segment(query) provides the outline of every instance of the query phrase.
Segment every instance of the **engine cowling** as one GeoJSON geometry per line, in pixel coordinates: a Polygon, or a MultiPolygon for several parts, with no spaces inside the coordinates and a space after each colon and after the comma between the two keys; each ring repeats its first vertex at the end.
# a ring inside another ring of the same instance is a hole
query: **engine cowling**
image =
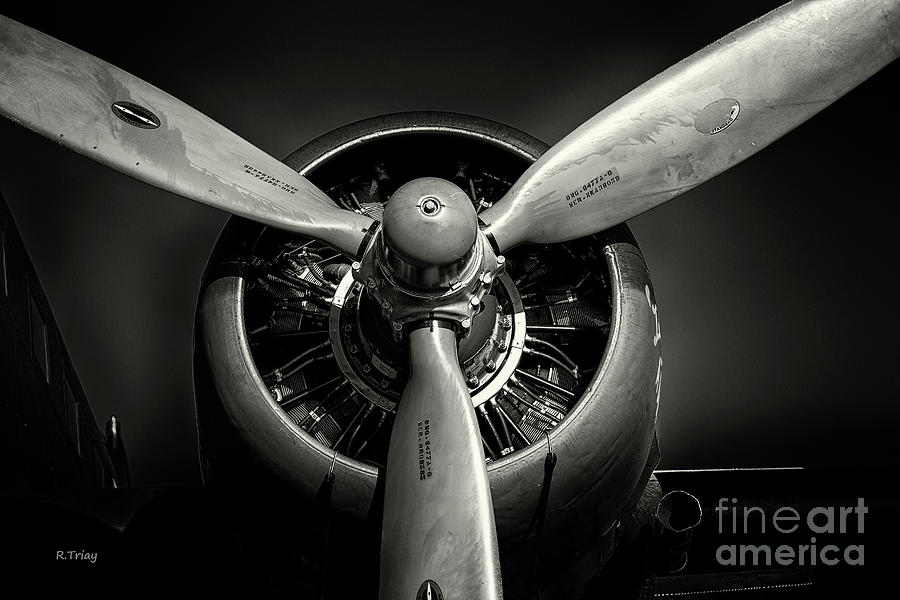
{"type": "MultiPolygon", "coordinates": [[[[493,285],[458,352],[482,429],[507,596],[516,598],[534,584],[534,522],[542,520],[541,587],[546,587],[568,571],[568,586],[593,575],[614,547],[616,525],[633,511],[656,462],[655,427],[661,372],[659,321],[647,266],[626,225],[601,234],[553,246],[525,245],[507,253],[505,273],[493,285]],[[549,448],[558,458],[545,508],[540,502],[549,448]]],[[[207,483],[249,487],[311,506],[327,472],[335,475],[330,502],[352,526],[380,514],[379,474],[383,468],[393,415],[405,382],[407,361],[396,333],[377,316],[382,308],[351,275],[351,261],[322,243],[232,217],[220,237],[202,280],[195,337],[195,383],[204,472],[207,483]]],[[[417,177],[443,177],[468,192],[478,211],[495,201],[548,146],[524,133],[488,120],[447,113],[401,113],[354,123],[311,141],[284,160],[347,209],[379,218],[394,189],[417,177]]]]}

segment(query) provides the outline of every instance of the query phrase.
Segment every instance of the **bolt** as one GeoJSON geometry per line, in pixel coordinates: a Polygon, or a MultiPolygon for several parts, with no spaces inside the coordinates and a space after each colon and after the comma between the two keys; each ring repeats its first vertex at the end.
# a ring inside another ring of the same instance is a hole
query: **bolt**
{"type": "Polygon", "coordinates": [[[385,380],[387,379],[382,379],[380,385],[382,389],[386,389],[389,385],[389,381],[385,380]]]}
{"type": "Polygon", "coordinates": [[[474,296],[470,298],[470,303],[473,309],[477,309],[480,306],[481,302],[480,298],[474,296]]]}
{"type": "Polygon", "coordinates": [[[485,366],[488,372],[494,372],[496,369],[496,363],[492,360],[488,360],[485,364],[485,366]]]}
{"type": "Polygon", "coordinates": [[[508,316],[504,316],[501,320],[501,325],[503,329],[507,330],[511,329],[512,325],[510,318],[508,316]]]}
{"type": "Polygon", "coordinates": [[[499,351],[503,352],[507,350],[508,346],[506,340],[500,340],[497,345],[499,351]]]}
{"type": "Polygon", "coordinates": [[[496,257],[498,268],[502,269],[506,266],[505,265],[506,260],[504,256],[501,255],[496,257]]]}
{"type": "Polygon", "coordinates": [[[348,333],[352,331],[352,326],[349,324],[345,324],[343,327],[343,331],[348,333]]]}
{"type": "Polygon", "coordinates": [[[432,215],[437,213],[440,208],[440,204],[436,198],[432,197],[426,197],[422,202],[420,208],[423,213],[427,215],[432,215]]]}
{"type": "Polygon", "coordinates": [[[392,307],[391,303],[387,300],[384,300],[381,305],[383,310],[388,311],[390,311],[392,307]]]}
{"type": "Polygon", "coordinates": [[[361,263],[358,261],[354,261],[351,266],[352,270],[358,272],[361,268],[361,263]]]}
{"type": "Polygon", "coordinates": [[[372,370],[371,369],[370,365],[366,364],[365,363],[362,367],[363,374],[364,373],[368,373],[372,370]]]}
{"type": "Polygon", "coordinates": [[[358,350],[358,347],[355,345],[351,345],[350,348],[350,353],[353,354],[357,354],[358,350]]]}
{"type": "Polygon", "coordinates": [[[477,387],[480,383],[480,380],[478,376],[474,374],[473,374],[468,377],[467,382],[468,386],[473,388],[477,387]]]}
{"type": "Polygon", "coordinates": [[[367,281],[367,284],[368,288],[374,290],[377,286],[375,279],[371,277],[369,277],[367,281]]]}
{"type": "Polygon", "coordinates": [[[481,279],[482,283],[486,286],[490,286],[493,280],[493,276],[490,272],[486,272],[482,275],[481,279]]]}
{"type": "Polygon", "coordinates": [[[402,323],[396,321],[392,323],[392,327],[394,331],[398,332],[402,331],[403,327],[402,323]]]}
{"type": "Polygon", "coordinates": [[[465,329],[469,329],[471,326],[471,320],[470,318],[466,318],[461,322],[461,326],[465,329]]]}

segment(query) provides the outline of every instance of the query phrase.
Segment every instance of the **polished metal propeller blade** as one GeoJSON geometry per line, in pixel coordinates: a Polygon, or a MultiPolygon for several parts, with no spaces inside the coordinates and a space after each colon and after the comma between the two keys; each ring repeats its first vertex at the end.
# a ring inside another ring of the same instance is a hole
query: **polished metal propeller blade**
{"type": "Polygon", "coordinates": [[[0,16],[0,112],[14,121],[81,154],[142,181],[177,194],[262,223],[322,239],[349,254],[356,255],[372,219],[337,208],[327,195],[298,173],[193,108],[149,84],[97,58],[27,26],[0,16]]]}
{"type": "Polygon", "coordinates": [[[385,600],[442,597],[446,600],[495,600],[502,597],[494,516],[481,437],[471,399],[458,362],[455,332],[431,322],[428,326],[412,331],[409,336],[411,371],[409,381],[401,399],[391,436],[386,474],[380,573],[380,599],[385,600]]]}
{"type": "MultiPolygon", "coordinates": [[[[523,242],[551,243],[568,240],[607,229],[697,186],[757,152],[803,122],[895,59],[900,51],[900,0],[818,0],[791,2],[728,35],[667,70],[610,105],[552,147],[524,173],[500,201],[479,215],[502,251],[523,242]]],[[[882,118],[883,110],[873,105],[871,115],[859,115],[861,120],[882,118]]]]}

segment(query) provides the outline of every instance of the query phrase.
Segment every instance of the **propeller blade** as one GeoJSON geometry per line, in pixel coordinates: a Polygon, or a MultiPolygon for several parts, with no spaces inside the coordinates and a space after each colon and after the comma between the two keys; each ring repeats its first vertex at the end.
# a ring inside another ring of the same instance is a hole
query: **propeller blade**
{"type": "Polygon", "coordinates": [[[759,151],[836,100],[896,58],[900,49],[900,3],[896,0],[821,0],[789,3],[735,31],[651,79],[593,117],[546,152],[520,178],[500,201],[480,215],[501,251],[523,242],[550,243],[577,238],[610,228],[695,187],[759,151]]]}
{"type": "Polygon", "coordinates": [[[493,509],[481,437],[471,399],[458,362],[455,332],[432,321],[427,326],[410,332],[410,378],[399,405],[391,436],[386,474],[380,573],[380,596],[382,600],[426,598],[497,600],[502,597],[497,543],[493,509]]]}
{"type": "Polygon", "coordinates": [[[265,224],[318,238],[351,255],[356,255],[372,219],[337,208],[327,195],[298,173],[193,108],[140,79],[52,37],[0,15],[0,112],[14,121],[85,156],[132,177],[168,191],[265,224]]]}

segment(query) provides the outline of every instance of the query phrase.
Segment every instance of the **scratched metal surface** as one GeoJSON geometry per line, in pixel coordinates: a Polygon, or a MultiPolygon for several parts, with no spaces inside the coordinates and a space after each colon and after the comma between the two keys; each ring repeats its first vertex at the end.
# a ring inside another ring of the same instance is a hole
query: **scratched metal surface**
{"type": "Polygon", "coordinates": [[[363,237],[362,230],[372,223],[369,218],[337,209],[324,193],[298,173],[183,102],[119,68],[23,24],[0,16],[0,112],[14,121],[81,154],[146,183],[229,212],[284,229],[319,237],[354,256],[363,237]],[[124,120],[115,114],[114,105],[125,113],[124,120]],[[128,117],[137,121],[138,125],[128,123],[128,117]],[[151,111],[142,115],[141,108],[151,111]]]}
{"type": "MultiPolygon", "coordinates": [[[[891,298],[896,248],[892,204],[900,123],[893,118],[897,61],[801,127],[748,160],[687,194],[630,221],[653,276],[662,330],[665,362],[659,418],[663,466],[671,468],[815,464],[897,463],[890,444],[898,419],[900,384],[894,349],[900,326],[891,298]]],[[[165,89],[279,158],[316,136],[351,121],[398,110],[444,109],[502,120],[553,144],[608,104],[671,65],[777,5],[779,0],[733,3],[710,0],[690,3],[595,3],[573,11],[512,11],[498,4],[458,10],[465,20],[430,18],[423,28],[421,11],[394,10],[375,4],[350,11],[329,4],[262,6],[246,11],[212,11],[179,3],[116,5],[115,10],[19,3],[3,7],[6,14],[86,50],[165,89]]],[[[138,183],[59,147],[5,119],[0,119],[0,186],[17,221],[98,419],[115,412],[122,420],[136,484],[153,485],[199,481],[191,377],[191,335],[200,274],[225,217],[223,213],[138,183]]]]}
{"type": "Polygon", "coordinates": [[[381,561],[380,598],[414,598],[423,581],[435,580],[447,600],[496,600],[503,597],[493,508],[479,429],[467,386],[457,365],[456,339],[452,329],[424,327],[410,333],[411,375],[400,404],[391,439],[386,472],[381,561]]]}
{"type": "Polygon", "coordinates": [[[481,216],[503,249],[525,241],[548,243],[577,238],[625,221],[695,187],[749,157],[811,117],[896,58],[900,52],[900,4],[896,0],[832,1],[790,3],[733,32],[650,80],[597,114],[554,146],[520,178],[502,201],[481,216]]]}

